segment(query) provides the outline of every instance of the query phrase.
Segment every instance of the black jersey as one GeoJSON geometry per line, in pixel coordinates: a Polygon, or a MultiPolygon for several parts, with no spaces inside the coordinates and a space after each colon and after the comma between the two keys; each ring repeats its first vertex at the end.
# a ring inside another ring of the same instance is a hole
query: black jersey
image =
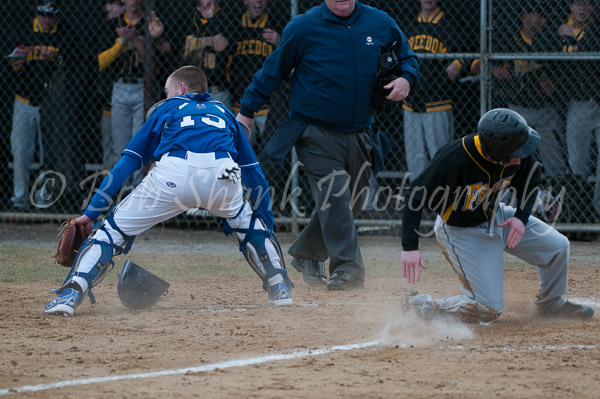
{"type": "Polygon", "coordinates": [[[403,211],[402,242],[404,250],[418,250],[418,232],[422,211],[424,207],[438,214],[450,225],[460,227],[472,227],[477,226],[491,219],[495,211],[500,192],[505,188],[514,187],[517,211],[515,216],[526,224],[537,196],[538,187],[541,182],[540,165],[532,155],[523,159],[520,165],[503,166],[486,158],[482,153],[478,135],[473,134],[449,143],[440,149],[425,171],[416,178],[405,194],[405,206],[403,211]]]}
{"type": "Polygon", "coordinates": [[[64,68],[70,46],[67,42],[69,39],[69,34],[64,25],[60,21],[49,31],[44,31],[37,17],[33,20],[31,27],[20,39],[22,44],[32,49],[31,53],[27,56],[25,64],[22,69],[17,71],[16,76],[16,86],[15,91],[21,101],[36,106],[40,105],[45,94],[50,92],[49,90],[55,78],[55,72],[64,68]],[[41,54],[43,49],[56,51],[57,56],[51,59],[44,59],[41,54]]]}
{"type": "MultiPolygon", "coordinates": [[[[518,60],[508,60],[500,62],[494,65],[506,69],[512,76],[511,80],[506,80],[495,82],[494,92],[495,96],[504,104],[512,104],[527,107],[541,108],[550,102],[554,93],[542,90],[544,82],[551,78],[548,72],[550,65],[546,63],[529,59],[522,59],[518,60]]],[[[498,42],[495,47],[496,52],[521,53],[531,53],[536,51],[534,41],[530,40],[523,36],[521,32],[518,32],[513,35],[509,35],[498,42]]]]}
{"type": "MultiPolygon", "coordinates": [[[[125,48],[119,52],[117,57],[109,56],[110,61],[108,61],[110,74],[115,80],[119,78],[133,79],[138,78],[143,78],[144,74],[144,69],[143,58],[138,52],[132,43],[126,43],[125,48]]],[[[139,37],[143,38],[146,24],[146,18],[142,17],[138,22],[132,23],[128,20],[125,12],[118,17],[108,21],[107,25],[115,32],[117,27],[126,27],[131,23],[139,37]]],[[[112,50],[108,49],[101,54],[106,54],[112,50]]],[[[115,41],[118,37],[114,32],[114,39],[115,41]]],[[[101,70],[105,69],[101,65],[101,70]]]]}
{"type": "MultiPolygon", "coordinates": [[[[538,51],[554,51],[566,53],[573,53],[599,51],[600,46],[600,24],[597,19],[592,19],[584,27],[575,28],[573,14],[549,28],[545,35],[534,43],[538,51]],[[561,23],[571,26],[574,32],[573,37],[564,36],[560,37],[557,33],[561,23]]],[[[557,89],[557,95],[567,101],[572,99],[586,101],[593,99],[597,100],[600,95],[600,88],[598,84],[591,83],[590,79],[594,78],[598,65],[598,61],[571,60],[573,61],[553,61],[549,71],[557,89]]]]}
{"type": "MultiPolygon", "coordinates": [[[[464,43],[472,42],[475,46],[475,38],[465,38],[461,36],[463,31],[459,20],[449,13],[437,7],[429,18],[425,18],[420,11],[411,19],[406,20],[401,28],[408,38],[410,49],[417,53],[441,54],[446,53],[466,52],[474,49],[465,47],[464,43]]],[[[403,109],[418,112],[448,110],[453,108],[451,96],[452,90],[450,81],[446,72],[446,67],[453,62],[461,71],[465,69],[467,65],[465,60],[461,59],[452,60],[446,59],[419,59],[420,69],[419,86],[410,92],[409,96],[403,103],[403,109]]]]}
{"type": "MultiPolygon", "coordinates": [[[[266,58],[275,50],[276,46],[266,41],[262,36],[264,29],[268,28],[277,32],[281,35],[285,23],[274,19],[270,14],[264,13],[256,19],[252,19],[247,11],[237,18],[236,26],[229,31],[227,37],[230,43],[233,47],[228,64],[228,73],[233,101],[233,108],[235,112],[239,111],[239,103],[243,96],[245,89],[251,84],[253,75],[261,68],[266,58]]],[[[266,112],[266,107],[263,107],[263,112],[266,112]]]]}
{"type": "Polygon", "coordinates": [[[181,65],[195,65],[203,70],[209,85],[226,86],[227,82],[226,76],[227,54],[226,50],[220,52],[216,52],[212,43],[212,37],[220,33],[223,34],[225,30],[223,19],[224,14],[219,7],[214,17],[209,19],[203,18],[201,13],[197,11],[193,13],[191,24],[185,24],[187,30],[184,34],[184,40],[186,41],[179,46],[181,52],[180,57],[181,65]]]}

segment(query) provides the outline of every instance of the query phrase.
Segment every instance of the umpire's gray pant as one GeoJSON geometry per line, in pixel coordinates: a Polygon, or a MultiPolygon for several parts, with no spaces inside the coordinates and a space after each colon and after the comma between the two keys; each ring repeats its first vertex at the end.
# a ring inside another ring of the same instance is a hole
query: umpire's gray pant
{"type": "Polygon", "coordinates": [[[329,269],[330,274],[339,271],[350,273],[355,279],[364,280],[364,264],[358,241],[354,218],[365,205],[368,194],[369,180],[372,173],[371,162],[372,145],[367,131],[349,134],[340,133],[311,125],[309,125],[296,143],[297,154],[303,170],[308,176],[315,205],[310,221],[289,249],[289,254],[297,258],[319,260],[330,258],[329,269]]]}

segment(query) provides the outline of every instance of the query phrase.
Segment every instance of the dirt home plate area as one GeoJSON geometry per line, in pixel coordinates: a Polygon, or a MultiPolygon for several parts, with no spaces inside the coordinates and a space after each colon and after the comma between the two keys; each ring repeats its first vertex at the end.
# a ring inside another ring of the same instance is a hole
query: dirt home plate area
{"type": "MultiPolygon", "coordinates": [[[[68,270],[52,263],[58,224],[0,224],[0,354],[0,397],[15,398],[362,398],[600,398],[600,242],[572,242],[567,298],[593,306],[597,314],[587,321],[544,319],[537,316],[533,302],[538,287],[538,270],[506,254],[505,259],[505,311],[495,323],[465,324],[453,321],[424,321],[410,313],[402,313],[406,294],[414,289],[435,297],[459,294],[458,281],[431,238],[422,239],[422,248],[428,268],[414,287],[402,278],[400,237],[389,235],[363,235],[359,237],[368,272],[365,290],[332,292],[308,286],[297,272],[288,265],[294,285],[293,305],[279,308],[269,305],[261,284],[240,255],[236,240],[213,229],[182,229],[158,226],[137,238],[131,254],[115,258],[116,266],[105,280],[94,289],[97,305],[85,299],[72,318],[43,314],[44,305],[54,297],[47,290],[59,286],[68,270]],[[116,278],[126,258],[171,282],[168,296],[148,311],[130,311],[119,302],[116,278]]],[[[290,232],[278,235],[285,252],[295,237],[290,232]]]]}

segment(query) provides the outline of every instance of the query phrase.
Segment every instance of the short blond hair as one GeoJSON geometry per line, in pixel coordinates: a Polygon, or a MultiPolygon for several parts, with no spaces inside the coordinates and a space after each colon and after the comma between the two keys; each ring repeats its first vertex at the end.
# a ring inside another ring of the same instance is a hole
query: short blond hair
{"type": "Polygon", "coordinates": [[[177,83],[185,83],[187,90],[185,94],[193,92],[201,93],[205,93],[207,90],[207,80],[202,70],[198,67],[189,65],[190,66],[185,66],[178,69],[171,74],[170,78],[177,83]]]}

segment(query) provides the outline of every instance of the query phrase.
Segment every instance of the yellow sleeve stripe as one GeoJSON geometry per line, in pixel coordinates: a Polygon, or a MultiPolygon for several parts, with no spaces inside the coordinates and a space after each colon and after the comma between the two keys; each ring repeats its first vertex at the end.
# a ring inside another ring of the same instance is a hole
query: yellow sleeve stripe
{"type": "Polygon", "coordinates": [[[98,56],[99,72],[105,69],[113,63],[119,56],[123,50],[123,46],[117,41],[114,46],[109,49],[102,52],[98,56]]]}

